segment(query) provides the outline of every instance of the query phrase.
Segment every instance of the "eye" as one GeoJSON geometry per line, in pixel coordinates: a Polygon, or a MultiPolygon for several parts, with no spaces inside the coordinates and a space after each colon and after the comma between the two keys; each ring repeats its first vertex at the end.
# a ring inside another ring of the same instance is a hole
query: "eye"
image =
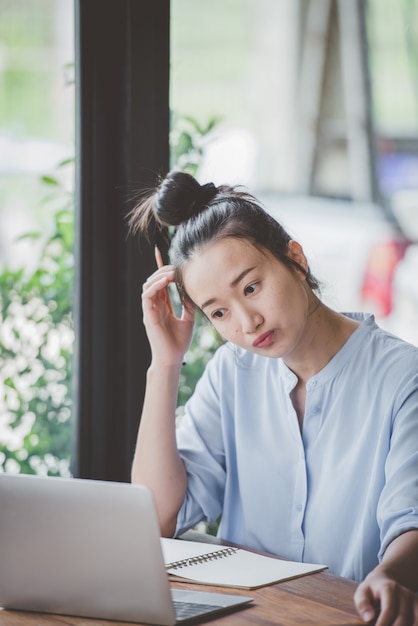
{"type": "Polygon", "coordinates": [[[224,317],[225,311],[224,309],[222,309],[214,311],[211,315],[212,318],[221,319],[224,317]]]}
{"type": "Polygon", "coordinates": [[[258,287],[258,283],[253,283],[245,287],[244,292],[247,296],[247,294],[252,294],[256,292],[258,287]]]}

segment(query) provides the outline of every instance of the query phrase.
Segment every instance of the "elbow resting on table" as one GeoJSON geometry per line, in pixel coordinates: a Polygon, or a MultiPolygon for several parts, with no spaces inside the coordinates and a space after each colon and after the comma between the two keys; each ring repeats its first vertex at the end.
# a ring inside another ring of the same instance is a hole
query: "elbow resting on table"
{"type": "Polygon", "coordinates": [[[158,520],[160,529],[161,536],[170,538],[174,536],[177,523],[177,512],[173,515],[170,511],[165,511],[163,506],[160,507],[152,486],[146,484],[140,477],[139,473],[133,469],[131,475],[131,483],[134,485],[146,485],[152,492],[158,520]]]}

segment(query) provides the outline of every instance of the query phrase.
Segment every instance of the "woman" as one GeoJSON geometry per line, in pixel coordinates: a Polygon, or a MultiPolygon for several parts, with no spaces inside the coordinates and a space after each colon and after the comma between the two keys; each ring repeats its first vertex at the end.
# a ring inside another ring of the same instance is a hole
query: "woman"
{"type": "Polygon", "coordinates": [[[379,329],[371,315],[342,314],[327,307],[317,296],[318,283],[311,273],[302,248],[262,208],[253,196],[228,186],[202,185],[186,173],[171,172],[130,215],[131,230],[148,230],[150,222],[178,227],[171,246],[171,265],[158,269],[143,285],[143,315],[152,355],[131,480],[148,485],[154,492],[162,535],[178,535],[202,520],[213,521],[222,513],[219,534],[223,539],[299,561],[326,563],[332,572],[361,582],[354,597],[357,609],[365,622],[378,617],[377,626],[418,624],[418,505],[418,349],[379,329]],[[208,365],[189,402],[180,427],[174,425],[180,370],[192,336],[195,309],[200,309],[226,341],[208,365]],[[173,314],[166,289],[175,282],[184,306],[180,319],[173,314]]]}

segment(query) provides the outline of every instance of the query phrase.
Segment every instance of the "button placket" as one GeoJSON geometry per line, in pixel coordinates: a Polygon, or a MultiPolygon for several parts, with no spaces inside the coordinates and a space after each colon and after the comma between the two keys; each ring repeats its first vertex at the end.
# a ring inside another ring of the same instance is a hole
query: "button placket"
{"type": "Polygon", "coordinates": [[[300,442],[300,451],[295,483],[293,498],[293,507],[295,514],[293,518],[292,531],[292,541],[296,547],[297,545],[300,552],[300,558],[302,558],[305,540],[303,529],[304,512],[305,512],[307,496],[307,477],[305,457],[302,440],[300,442]]]}

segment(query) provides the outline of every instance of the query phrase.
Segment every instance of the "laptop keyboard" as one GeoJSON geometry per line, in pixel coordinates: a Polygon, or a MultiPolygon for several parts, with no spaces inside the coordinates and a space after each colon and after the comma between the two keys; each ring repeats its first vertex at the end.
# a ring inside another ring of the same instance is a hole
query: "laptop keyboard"
{"type": "Polygon", "coordinates": [[[207,605],[205,604],[182,601],[178,601],[174,600],[173,602],[176,619],[179,621],[192,618],[211,611],[222,608],[222,606],[218,606],[211,604],[207,605]]]}

